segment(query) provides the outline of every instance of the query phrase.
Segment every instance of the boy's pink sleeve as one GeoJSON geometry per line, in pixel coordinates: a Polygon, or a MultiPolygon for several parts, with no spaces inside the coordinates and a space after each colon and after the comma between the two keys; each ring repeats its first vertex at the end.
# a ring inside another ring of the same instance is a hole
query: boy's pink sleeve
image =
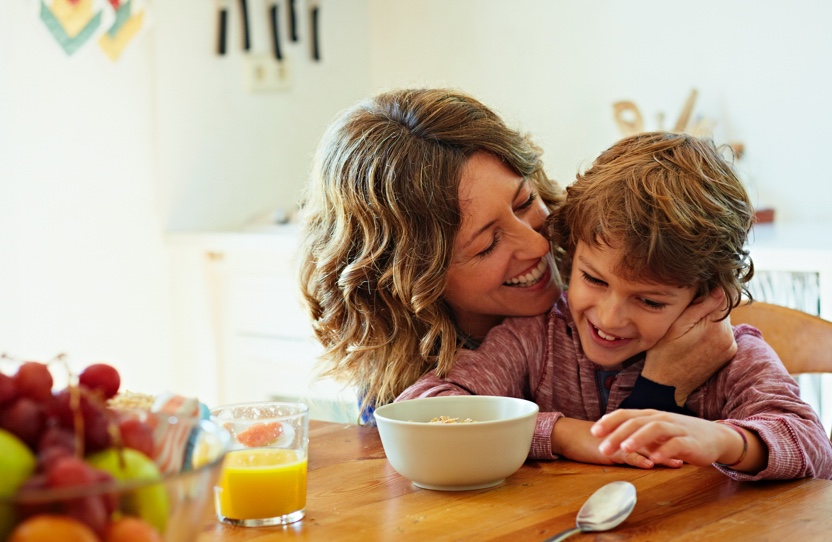
{"type": "Polygon", "coordinates": [[[535,430],[530,451],[529,458],[541,460],[553,460],[559,458],[552,451],[551,437],[554,427],[555,422],[564,415],[559,412],[539,412],[537,420],[535,430]]]}
{"type": "Polygon", "coordinates": [[[750,326],[737,326],[735,333],[739,350],[737,355],[718,375],[710,390],[700,396],[706,419],[724,419],[758,434],[768,448],[768,464],[762,471],[756,474],[740,473],[724,467],[716,467],[736,480],[791,479],[805,477],[832,478],[832,444],[817,415],[810,406],[800,399],[798,385],[787,372],[771,347],[761,339],[758,331],[750,326]]]}

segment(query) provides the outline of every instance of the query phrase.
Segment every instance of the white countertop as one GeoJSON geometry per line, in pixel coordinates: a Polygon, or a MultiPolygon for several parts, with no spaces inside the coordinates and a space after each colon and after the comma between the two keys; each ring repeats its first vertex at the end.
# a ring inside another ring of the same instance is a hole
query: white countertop
{"type": "Polygon", "coordinates": [[[749,246],[754,250],[760,248],[786,250],[811,250],[832,251],[832,223],[826,222],[804,222],[760,224],[753,228],[750,238],[749,246]]]}
{"type": "Polygon", "coordinates": [[[778,223],[757,225],[752,232],[749,243],[752,259],[757,270],[797,272],[817,272],[827,277],[824,281],[832,280],[832,223],[810,223],[778,223]]]}
{"type": "Polygon", "coordinates": [[[289,243],[296,244],[299,236],[300,227],[296,222],[283,225],[258,226],[233,230],[211,231],[171,232],[165,234],[166,243],[171,247],[188,247],[216,251],[231,249],[254,249],[267,248],[276,244],[285,247],[289,243]]]}

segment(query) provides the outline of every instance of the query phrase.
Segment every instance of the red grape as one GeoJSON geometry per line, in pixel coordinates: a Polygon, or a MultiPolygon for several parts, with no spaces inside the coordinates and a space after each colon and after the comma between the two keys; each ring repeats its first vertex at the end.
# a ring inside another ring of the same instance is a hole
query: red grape
{"type": "Polygon", "coordinates": [[[53,422],[48,425],[40,437],[38,443],[38,452],[47,448],[63,448],[68,451],[68,455],[74,455],[75,451],[75,439],[72,431],[53,422]]]}
{"type": "Polygon", "coordinates": [[[82,459],[74,456],[64,456],[59,458],[50,465],[46,466],[47,482],[50,487],[66,487],[85,486],[94,484],[97,478],[92,467],[82,459]]]}
{"type": "Polygon", "coordinates": [[[100,398],[90,393],[88,389],[79,387],[74,390],[66,389],[60,391],[55,397],[53,404],[53,410],[60,424],[65,427],[76,431],[76,416],[73,410],[73,393],[77,393],[82,421],[85,451],[88,454],[108,447],[112,441],[110,430],[111,424],[115,423],[113,412],[109,410],[100,398]]]}
{"type": "Polygon", "coordinates": [[[65,502],[65,514],[84,523],[88,526],[101,538],[104,534],[109,523],[109,517],[107,513],[105,501],[101,496],[93,495],[72,499],[65,502]]]}
{"type": "Polygon", "coordinates": [[[46,410],[42,405],[27,397],[20,397],[15,401],[0,412],[0,427],[14,434],[33,449],[35,448],[38,439],[44,427],[46,416],[46,410]]]}
{"type": "Polygon", "coordinates": [[[30,361],[22,364],[15,375],[14,378],[20,396],[28,397],[37,401],[42,402],[48,401],[52,394],[53,378],[46,364],[30,361]]]}
{"type": "Polygon", "coordinates": [[[0,373],[0,406],[10,403],[18,397],[17,387],[13,378],[5,374],[0,373]]]}
{"type": "Polygon", "coordinates": [[[122,420],[119,424],[119,428],[123,445],[141,452],[145,455],[152,458],[154,449],[153,430],[147,423],[135,417],[129,417],[122,420]]]}
{"type": "MultiPolygon", "coordinates": [[[[23,498],[17,507],[17,514],[20,520],[34,515],[48,513],[53,511],[55,507],[53,504],[47,502],[29,501],[23,498]]],[[[36,495],[40,491],[48,488],[45,472],[36,472],[25,481],[20,487],[18,491],[18,496],[23,497],[27,495],[36,495]]]]}
{"type": "Polygon", "coordinates": [[[62,457],[71,456],[73,454],[64,447],[58,446],[48,446],[39,450],[37,457],[37,466],[38,470],[42,470],[46,468],[62,457]]]}
{"type": "Polygon", "coordinates": [[[84,415],[85,422],[84,433],[85,450],[87,454],[95,452],[106,448],[110,446],[112,442],[112,436],[110,428],[114,421],[109,411],[102,409],[93,409],[84,415]]]}
{"type": "Polygon", "coordinates": [[[55,462],[59,458],[63,456],[73,456],[75,453],[76,446],[74,433],[68,429],[51,423],[44,431],[40,437],[37,447],[37,456],[39,468],[43,469],[55,462]]]}
{"type": "Polygon", "coordinates": [[[104,363],[91,364],[83,370],[79,376],[79,383],[84,386],[92,390],[99,390],[103,395],[104,399],[108,399],[116,395],[120,386],[120,376],[117,370],[113,367],[104,363]]]}
{"type": "MultiPolygon", "coordinates": [[[[47,483],[49,487],[55,488],[68,487],[82,487],[91,486],[97,483],[102,479],[97,470],[82,459],[72,456],[62,456],[46,468],[47,483]]],[[[97,533],[102,535],[108,523],[108,508],[112,504],[109,498],[97,495],[69,499],[64,502],[64,513],[85,523],[97,533]]]]}

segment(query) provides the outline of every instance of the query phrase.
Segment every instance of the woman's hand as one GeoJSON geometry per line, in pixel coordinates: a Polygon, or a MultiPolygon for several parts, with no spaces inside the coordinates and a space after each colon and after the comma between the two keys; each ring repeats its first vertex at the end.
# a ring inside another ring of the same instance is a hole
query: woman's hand
{"type": "Polygon", "coordinates": [[[624,409],[607,414],[592,426],[591,434],[604,440],[599,444],[599,451],[609,457],[638,451],[657,464],[672,458],[677,458],[694,465],[703,466],[719,463],[730,465],[735,471],[756,472],[763,468],[767,459],[766,449],[759,437],[751,431],[690,416],[653,410],[628,410],[624,409]],[[737,431],[745,433],[745,440],[737,431]]]}
{"type": "Polygon", "coordinates": [[[656,461],[647,457],[646,451],[625,451],[620,449],[608,455],[601,453],[599,446],[603,440],[590,432],[593,422],[568,418],[561,418],[555,423],[552,435],[552,448],[554,453],[561,456],[572,460],[586,463],[610,465],[615,464],[623,464],[645,469],[649,469],[657,465],[661,465],[673,468],[681,467],[683,463],[680,459],[671,459],[656,461]]]}
{"type": "Polygon", "coordinates": [[[675,401],[678,406],[683,406],[691,393],[705,382],[734,356],[737,348],[729,318],[719,321],[726,306],[725,293],[720,289],[715,289],[700,303],[691,304],[672,325],[662,340],[647,352],[642,376],[656,383],[675,387],[675,401]]]}

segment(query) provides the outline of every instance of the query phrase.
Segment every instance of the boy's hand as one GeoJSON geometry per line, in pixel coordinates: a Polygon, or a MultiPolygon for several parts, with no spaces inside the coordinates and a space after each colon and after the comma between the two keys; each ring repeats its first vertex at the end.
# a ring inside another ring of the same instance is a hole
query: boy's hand
{"type": "Polygon", "coordinates": [[[654,347],[647,351],[645,363],[641,375],[656,383],[675,387],[675,399],[678,406],[683,406],[691,393],[705,382],[734,356],[737,348],[729,318],[719,321],[724,311],[726,304],[724,292],[720,289],[715,289],[700,303],[691,304],[672,325],[664,337],[654,347]]]}
{"type": "Polygon", "coordinates": [[[657,463],[665,462],[670,458],[677,458],[694,465],[707,466],[715,462],[734,463],[742,453],[743,443],[734,429],[706,420],[690,416],[653,410],[629,410],[623,409],[607,414],[592,426],[591,431],[593,435],[603,439],[599,446],[600,452],[609,457],[614,457],[624,453],[632,453],[638,451],[657,463]]]}
{"type": "Polygon", "coordinates": [[[594,422],[561,417],[555,424],[552,436],[553,453],[575,461],[587,463],[608,465],[622,464],[644,469],[650,469],[657,465],[675,468],[681,467],[684,462],[679,459],[667,459],[660,461],[655,461],[650,458],[645,450],[637,451],[626,451],[619,449],[608,455],[603,454],[599,447],[603,439],[593,435],[590,430],[594,422]]]}

